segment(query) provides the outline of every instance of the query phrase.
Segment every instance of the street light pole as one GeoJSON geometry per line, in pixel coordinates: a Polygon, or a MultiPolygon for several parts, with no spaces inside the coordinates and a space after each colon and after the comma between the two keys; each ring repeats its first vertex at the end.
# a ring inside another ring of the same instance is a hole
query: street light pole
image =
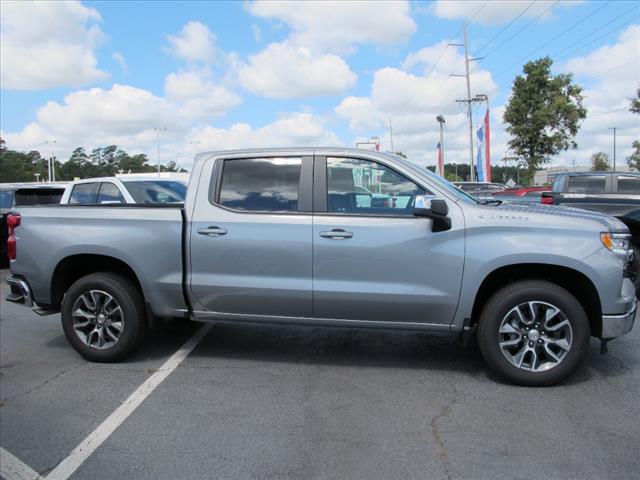
{"type": "Polygon", "coordinates": [[[159,142],[160,138],[160,132],[163,131],[167,131],[167,127],[163,127],[161,128],[157,127],[153,129],[157,132],[157,165],[158,175],[159,177],[161,172],[160,155],[160,146],[159,142]]]}
{"type": "Polygon", "coordinates": [[[611,127],[610,130],[613,130],[613,171],[616,171],[616,135],[617,127],[611,127]]]}
{"type": "Polygon", "coordinates": [[[55,144],[57,140],[48,140],[43,143],[49,146],[49,152],[50,154],[48,160],[48,181],[50,182],[55,181],[55,165],[53,157],[53,144],[55,144]]]}

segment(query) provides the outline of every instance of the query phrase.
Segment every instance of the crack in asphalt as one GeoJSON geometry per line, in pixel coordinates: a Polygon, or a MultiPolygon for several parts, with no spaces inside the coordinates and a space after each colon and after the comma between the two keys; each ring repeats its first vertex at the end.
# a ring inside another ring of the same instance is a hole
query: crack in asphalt
{"type": "Polygon", "coordinates": [[[90,365],[82,364],[78,364],[62,371],[49,378],[37,385],[24,392],[8,397],[3,398],[2,403],[3,406],[6,405],[6,402],[20,397],[26,396],[42,388],[48,384],[54,381],[63,375],[73,370],[84,368],[86,368],[90,365]]]}
{"type": "Polygon", "coordinates": [[[432,437],[438,448],[437,456],[442,460],[445,474],[447,480],[451,480],[453,477],[451,470],[451,466],[447,449],[441,432],[438,425],[438,421],[446,417],[451,413],[451,408],[457,403],[458,391],[454,388],[455,395],[450,403],[446,404],[439,413],[432,417],[430,424],[432,437]]]}

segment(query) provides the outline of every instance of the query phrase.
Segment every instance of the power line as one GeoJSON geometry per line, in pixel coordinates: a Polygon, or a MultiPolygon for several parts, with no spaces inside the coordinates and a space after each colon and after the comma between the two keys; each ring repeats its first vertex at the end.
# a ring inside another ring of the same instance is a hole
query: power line
{"type": "Polygon", "coordinates": [[[486,58],[499,49],[518,35],[527,28],[549,12],[553,8],[558,4],[560,0],[557,0],[540,14],[530,21],[508,38],[488,53],[483,56],[486,58]]]}
{"type": "Polygon", "coordinates": [[[477,51],[475,53],[473,56],[476,56],[489,45],[506,30],[516,21],[523,15],[535,4],[537,0],[533,0],[522,12],[515,17],[504,27],[486,43],[477,51]]]}
{"type": "MultiPolygon", "coordinates": [[[[471,18],[466,22],[463,25],[453,37],[452,40],[455,40],[471,22],[475,19],[488,3],[489,0],[486,0],[471,18]]],[[[447,44],[444,49],[436,61],[429,69],[425,74],[424,77],[428,77],[430,73],[432,73],[435,68],[440,61],[442,59],[448,48],[452,44],[448,43],[447,44]]]]}

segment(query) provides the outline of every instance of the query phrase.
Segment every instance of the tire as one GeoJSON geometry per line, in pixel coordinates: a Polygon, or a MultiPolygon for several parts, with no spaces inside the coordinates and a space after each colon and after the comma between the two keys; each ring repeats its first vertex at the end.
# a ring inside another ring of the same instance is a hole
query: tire
{"type": "Polygon", "coordinates": [[[534,280],[516,282],[498,291],[487,302],[479,318],[477,339],[481,353],[489,367],[510,383],[525,386],[547,386],[561,381],[568,377],[578,368],[588,349],[590,334],[590,327],[586,313],[576,298],[565,289],[551,282],[534,280]]]}
{"type": "Polygon", "coordinates": [[[143,297],[137,286],[125,277],[111,273],[94,273],[81,278],[71,285],[65,296],[62,307],[62,324],[64,332],[71,346],[85,359],[96,362],[117,362],[130,355],[143,338],[146,330],[146,318],[143,297]]]}

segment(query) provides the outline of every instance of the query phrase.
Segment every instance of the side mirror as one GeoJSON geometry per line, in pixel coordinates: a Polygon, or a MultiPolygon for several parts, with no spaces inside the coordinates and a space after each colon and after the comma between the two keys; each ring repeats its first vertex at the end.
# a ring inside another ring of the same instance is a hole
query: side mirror
{"type": "Polygon", "coordinates": [[[426,217],[433,220],[432,232],[438,232],[445,231],[451,229],[451,219],[447,216],[449,212],[448,205],[444,199],[430,195],[420,195],[415,198],[414,207],[412,212],[413,216],[426,217]]]}

